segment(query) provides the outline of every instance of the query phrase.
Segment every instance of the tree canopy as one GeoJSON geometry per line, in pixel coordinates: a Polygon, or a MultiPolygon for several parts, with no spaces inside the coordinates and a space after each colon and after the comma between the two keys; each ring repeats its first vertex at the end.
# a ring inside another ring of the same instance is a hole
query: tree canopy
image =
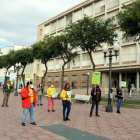
{"type": "Polygon", "coordinates": [[[83,51],[87,51],[90,57],[92,65],[93,65],[93,71],[95,71],[95,66],[92,55],[92,52],[94,52],[98,46],[101,47],[101,44],[104,43],[108,43],[112,45],[114,42],[117,35],[115,32],[115,28],[118,26],[114,24],[112,24],[112,20],[113,22],[114,18],[108,18],[107,20],[99,19],[90,19],[89,17],[85,16],[84,17],[82,20],[79,20],[75,23],[70,24],[66,29],[65,32],[70,41],[70,45],[74,47],[80,47],[83,51]]]}
{"type": "Polygon", "coordinates": [[[67,36],[63,34],[55,36],[51,44],[53,48],[55,51],[55,56],[59,57],[63,60],[62,71],[61,85],[61,89],[63,89],[63,85],[64,69],[65,65],[69,63],[70,61],[75,60],[73,59],[77,56],[77,52],[75,51],[74,53],[73,49],[74,51],[74,47],[69,45],[69,38],[67,38],[67,36]]]}
{"type": "Polygon", "coordinates": [[[123,5],[122,9],[123,10],[119,12],[116,17],[117,17],[118,21],[118,24],[122,32],[124,32],[123,37],[124,39],[129,40],[134,39],[136,41],[140,40],[140,0],[136,0],[136,1],[132,3],[133,4],[127,6],[123,5]]]}
{"type": "Polygon", "coordinates": [[[43,41],[38,42],[32,45],[33,53],[34,58],[42,61],[40,62],[42,63],[46,66],[45,67],[46,70],[42,79],[42,83],[43,81],[43,80],[45,77],[47,73],[48,67],[47,68],[47,63],[50,59],[55,57],[55,50],[52,46],[52,43],[51,43],[54,38],[55,37],[50,36],[52,37],[47,37],[45,36],[43,40],[43,41]]]}

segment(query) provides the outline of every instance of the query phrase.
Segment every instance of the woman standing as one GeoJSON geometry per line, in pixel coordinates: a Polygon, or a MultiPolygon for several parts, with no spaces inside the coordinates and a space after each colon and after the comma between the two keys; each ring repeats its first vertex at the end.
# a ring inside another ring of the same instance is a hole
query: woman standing
{"type": "Polygon", "coordinates": [[[51,83],[51,87],[49,87],[47,91],[48,97],[48,112],[50,112],[50,105],[52,101],[52,112],[55,112],[54,108],[54,104],[56,95],[56,88],[55,90],[54,85],[55,84],[51,83]]]}
{"type": "Polygon", "coordinates": [[[68,96],[67,91],[70,91],[70,87],[69,83],[67,83],[62,91],[61,96],[63,100],[62,102],[63,108],[63,121],[68,121],[66,120],[70,121],[70,119],[68,117],[70,112],[71,106],[71,97],[68,96]],[[66,107],[67,109],[66,117],[65,118],[66,107]]]}
{"type": "Polygon", "coordinates": [[[117,113],[120,113],[120,109],[123,97],[122,92],[119,86],[118,85],[116,89],[117,91],[117,96],[118,100],[117,109],[117,113]]]}
{"type": "Polygon", "coordinates": [[[37,96],[38,97],[37,100],[37,106],[39,106],[39,101],[40,103],[40,105],[43,106],[42,101],[43,89],[42,85],[40,83],[38,87],[37,85],[36,92],[38,93],[37,96]]]}

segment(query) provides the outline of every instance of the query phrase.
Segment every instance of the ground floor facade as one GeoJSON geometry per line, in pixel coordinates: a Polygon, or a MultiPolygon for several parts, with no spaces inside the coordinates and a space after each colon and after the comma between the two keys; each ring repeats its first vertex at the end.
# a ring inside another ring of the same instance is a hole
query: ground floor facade
{"type": "MultiPolygon", "coordinates": [[[[121,88],[121,81],[125,81],[126,83],[126,90],[128,86],[130,83],[131,85],[131,86],[135,88],[138,92],[139,91],[140,85],[139,80],[140,82],[140,70],[139,68],[135,69],[131,68],[133,69],[112,69],[112,73],[111,84],[112,88],[116,88],[116,86],[120,86],[121,88]]],[[[90,69],[85,70],[66,71],[64,72],[64,76],[63,81],[64,79],[64,85],[67,83],[71,84],[70,85],[74,84],[74,88],[86,88],[88,82],[89,87],[92,87],[92,70],[90,69]],[[89,71],[89,79],[87,75],[87,74],[89,71]]],[[[45,86],[48,87],[49,87],[51,83],[55,83],[54,84],[56,88],[60,88],[61,86],[61,84],[62,72],[48,72],[45,78],[45,86]]],[[[101,82],[100,86],[104,88],[108,88],[109,86],[109,70],[96,70],[100,72],[101,72],[101,82]]],[[[36,78],[36,75],[34,79],[35,80],[34,84],[38,86],[41,81],[41,78],[36,78]]]]}

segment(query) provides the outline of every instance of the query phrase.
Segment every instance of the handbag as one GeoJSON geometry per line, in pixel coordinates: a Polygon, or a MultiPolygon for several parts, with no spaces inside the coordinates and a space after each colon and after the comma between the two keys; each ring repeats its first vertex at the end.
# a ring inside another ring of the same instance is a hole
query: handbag
{"type": "Polygon", "coordinates": [[[66,106],[67,100],[62,100],[62,105],[65,106],[66,106]]]}

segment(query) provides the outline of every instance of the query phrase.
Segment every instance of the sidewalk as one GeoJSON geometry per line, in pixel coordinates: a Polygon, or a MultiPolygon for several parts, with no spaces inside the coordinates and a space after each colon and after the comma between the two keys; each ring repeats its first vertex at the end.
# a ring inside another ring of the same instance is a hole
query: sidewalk
{"type": "MultiPolygon", "coordinates": [[[[35,126],[30,125],[29,114],[27,116],[26,123],[25,127],[21,126],[21,121],[23,110],[21,106],[21,100],[20,96],[14,96],[14,93],[11,93],[9,100],[9,107],[0,107],[0,140],[66,140],[70,139],[72,140],[85,140],[90,136],[92,135],[94,140],[97,140],[93,137],[101,136],[98,138],[102,139],[123,140],[140,140],[140,111],[136,109],[121,108],[121,115],[116,113],[115,108],[113,113],[105,113],[105,107],[102,105],[99,106],[99,112],[100,118],[95,117],[94,112],[92,117],[90,119],[89,115],[91,104],[86,105],[81,103],[74,103],[71,107],[70,117],[71,121],[67,122],[63,122],[62,113],[62,104],[61,100],[55,100],[55,107],[56,113],[50,112],[49,114],[47,111],[47,99],[43,98],[43,106],[35,107],[35,122],[38,124],[35,126]],[[71,138],[67,138],[65,132],[69,133],[71,132],[71,138]],[[83,134],[80,136],[84,138],[82,139],[78,137],[82,131],[83,134]],[[61,127],[67,128],[66,130],[62,130],[61,127]],[[59,132],[53,129],[56,128],[59,132]],[[66,131],[71,129],[72,131],[66,131]],[[72,139],[73,136],[76,139],[72,139]],[[75,131],[76,133],[78,135],[75,135],[75,131]]],[[[0,93],[1,105],[2,103],[3,95],[1,90],[0,93]]]]}

